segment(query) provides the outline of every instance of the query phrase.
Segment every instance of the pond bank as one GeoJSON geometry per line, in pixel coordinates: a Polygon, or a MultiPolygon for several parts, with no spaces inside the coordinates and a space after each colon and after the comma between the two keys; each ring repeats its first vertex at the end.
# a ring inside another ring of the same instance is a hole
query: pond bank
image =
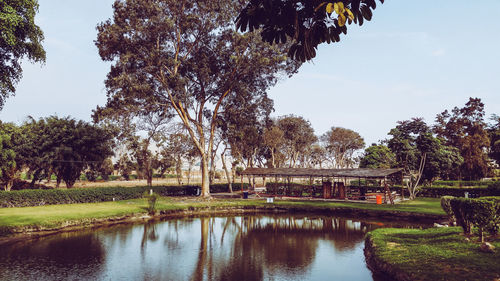
{"type": "Polygon", "coordinates": [[[500,239],[496,238],[490,241],[497,249],[496,253],[484,253],[479,250],[480,245],[477,241],[477,237],[473,237],[468,242],[465,236],[461,234],[461,228],[456,227],[448,228],[432,228],[423,230],[415,229],[398,229],[392,228],[378,229],[368,233],[365,242],[365,254],[367,265],[372,271],[385,273],[397,280],[403,281],[416,280],[497,280],[500,276],[500,267],[497,263],[500,259],[500,239]]]}
{"type": "Polygon", "coordinates": [[[154,217],[147,215],[145,201],[140,199],[112,202],[80,204],[58,205],[18,208],[0,208],[0,244],[13,242],[31,237],[35,238],[63,231],[71,231],[91,227],[99,227],[116,224],[140,222],[157,219],[195,215],[204,215],[231,214],[258,212],[273,212],[310,213],[344,215],[363,218],[392,219],[426,222],[441,221],[445,219],[444,212],[438,210],[439,200],[423,199],[402,204],[385,205],[360,204],[344,202],[324,202],[288,201],[277,200],[271,204],[267,203],[263,200],[242,200],[238,199],[226,200],[205,200],[191,197],[183,198],[176,198],[162,197],[157,204],[157,213],[154,217]]]}

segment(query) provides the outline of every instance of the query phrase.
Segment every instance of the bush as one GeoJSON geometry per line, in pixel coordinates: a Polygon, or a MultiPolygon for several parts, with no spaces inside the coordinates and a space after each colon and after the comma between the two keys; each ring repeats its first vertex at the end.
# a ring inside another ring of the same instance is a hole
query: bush
{"type": "Polygon", "coordinates": [[[496,193],[500,193],[500,181],[494,181],[496,182],[489,183],[487,187],[488,190],[490,190],[490,192],[496,193]]]}
{"type": "MultiPolygon", "coordinates": [[[[222,193],[227,192],[229,191],[229,187],[228,184],[224,183],[221,183],[217,184],[212,184],[210,187],[210,193],[222,193]]],[[[232,185],[233,192],[234,191],[241,191],[241,183],[236,183],[232,185]]],[[[248,183],[243,183],[243,185],[244,189],[248,189],[249,185],[248,183]]]]}
{"type": "Polygon", "coordinates": [[[448,217],[450,225],[452,225],[454,224],[456,220],[454,216],[453,211],[451,207],[450,202],[455,197],[451,196],[443,196],[442,198],[441,196],[441,201],[440,201],[442,209],[445,211],[448,217]]]}
{"type": "Polygon", "coordinates": [[[426,197],[439,198],[443,196],[465,197],[465,192],[467,192],[470,198],[475,198],[489,196],[500,196],[500,189],[480,187],[465,188],[463,187],[425,187],[420,190],[419,197],[426,197]]]}
{"type": "Polygon", "coordinates": [[[111,187],[89,188],[62,189],[40,190],[25,190],[5,192],[0,192],[0,207],[21,207],[60,204],[85,203],[91,203],[118,200],[123,200],[141,198],[145,190],[151,189],[156,193],[163,196],[190,196],[195,195],[199,187],[195,186],[156,186],[152,187],[111,187]]]}
{"type": "Polygon", "coordinates": [[[148,205],[147,210],[149,215],[154,215],[156,211],[156,204],[157,200],[160,196],[156,193],[152,192],[146,190],[143,194],[143,197],[147,199],[148,205]]]}
{"type": "MultiPolygon", "coordinates": [[[[152,190],[159,195],[164,196],[195,196],[200,186],[157,186],[149,187],[145,186],[143,187],[110,187],[88,188],[60,189],[49,189],[45,190],[39,189],[12,191],[0,191],[0,207],[22,207],[46,205],[61,204],[86,203],[92,203],[119,200],[124,200],[141,198],[146,191],[152,190]]],[[[228,192],[228,184],[215,184],[210,186],[210,193],[228,192]]],[[[241,190],[241,184],[234,184],[233,191],[241,190]]],[[[244,188],[248,190],[248,183],[244,183],[244,188]]]]}
{"type": "Polygon", "coordinates": [[[462,227],[464,234],[471,235],[472,227],[472,211],[470,201],[474,199],[464,198],[454,198],[450,200],[450,204],[458,225],[462,227]]]}
{"type": "Polygon", "coordinates": [[[488,182],[484,181],[451,181],[437,180],[433,182],[433,185],[456,186],[454,187],[469,186],[484,186],[488,185],[488,182]]]}
{"type": "Polygon", "coordinates": [[[478,227],[481,241],[484,241],[484,230],[487,230],[491,235],[497,235],[500,223],[500,197],[487,197],[485,198],[474,199],[464,198],[452,198],[450,201],[450,205],[457,222],[463,229],[465,234],[471,234],[472,225],[478,227]]]}

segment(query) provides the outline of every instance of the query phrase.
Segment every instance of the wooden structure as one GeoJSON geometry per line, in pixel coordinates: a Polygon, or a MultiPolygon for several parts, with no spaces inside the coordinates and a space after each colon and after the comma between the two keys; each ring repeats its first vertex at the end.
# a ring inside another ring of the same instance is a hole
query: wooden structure
{"type": "Polygon", "coordinates": [[[361,186],[361,179],[368,180],[375,180],[380,182],[380,189],[383,189],[384,197],[389,199],[390,203],[394,203],[391,191],[387,181],[387,177],[397,177],[402,179],[402,173],[403,169],[398,168],[392,169],[374,169],[366,168],[344,169],[324,169],[302,168],[248,168],[241,173],[241,176],[259,176],[269,178],[280,178],[288,181],[288,186],[292,182],[291,178],[308,178],[312,184],[313,179],[321,178],[322,185],[320,190],[313,186],[298,186],[299,193],[290,188],[287,194],[289,196],[302,196],[304,189],[307,189],[306,193],[313,197],[320,191],[321,197],[327,199],[331,198],[342,199],[347,199],[349,194],[351,199],[365,200],[367,195],[366,190],[366,186],[361,186]],[[347,180],[358,180],[359,186],[350,186],[345,184],[347,180]],[[351,189],[356,189],[356,196],[352,195],[351,189]]]}

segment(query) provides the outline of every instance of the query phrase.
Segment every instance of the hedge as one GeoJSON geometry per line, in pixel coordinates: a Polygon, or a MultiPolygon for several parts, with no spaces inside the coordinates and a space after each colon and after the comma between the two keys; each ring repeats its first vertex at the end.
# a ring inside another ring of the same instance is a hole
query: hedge
{"type": "Polygon", "coordinates": [[[454,181],[450,180],[450,181],[441,180],[437,180],[433,182],[433,185],[452,186],[460,187],[463,186],[486,186],[492,182],[484,181],[457,181],[459,180],[454,181]]]}
{"type": "Polygon", "coordinates": [[[484,239],[483,231],[487,230],[492,235],[496,235],[500,226],[500,197],[487,197],[476,199],[464,198],[454,198],[449,201],[452,210],[458,224],[462,227],[465,234],[472,234],[472,226],[476,226],[478,228],[481,241],[482,243],[484,239]]]}
{"type": "MultiPolygon", "coordinates": [[[[39,189],[12,191],[4,191],[0,192],[0,207],[21,207],[58,204],[89,203],[119,200],[124,200],[138,198],[142,197],[143,193],[151,189],[156,193],[165,196],[193,196],[197,194],[199,186],[155,186],[151,187],[144,186],[140,187],[110,187],[88,188],[60,189],[51,189],[45,190],[39,189]]],[[[210,187],[210,193],[227,192],[228,188],[227,184],[215,184],[210,187]]],[[[233,191],[241,190],[241,184],[233,185],[233,191]]],[[[243,184],[247,188],[248,184],[243,184]]]]}
{"type": "Polygon", "coordinates": [[[421,197],[426,197],[439,198],[443,196],[465,197],[465,192],[467,192],[469,198],[475,198],[489,196],[500,196],[500,188],[496,188],[491,186],[486,187],[488,188],[480,187],[469,188],[451,187],[438,188],[436,187],[424,187],[419,191],[418,196],[421,197]]]}

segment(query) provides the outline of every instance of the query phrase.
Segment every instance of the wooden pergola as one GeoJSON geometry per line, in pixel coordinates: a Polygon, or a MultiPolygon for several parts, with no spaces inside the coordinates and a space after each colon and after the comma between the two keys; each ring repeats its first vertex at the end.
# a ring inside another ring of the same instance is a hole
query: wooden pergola
{"type": "MultiPolygon", "coordinates": [[[[360,194],[358,199],[364,200],[365,196],[364,192],[366,189],[361,186],[361,179],[367,179],[383,181],[384,195],[388,196],[392,204],[393,201],[389,185],[387,183],[387,178],[390,177],[400,176],[402,178],[403,169],[399,168],[383,169],[360,168],[342,169],[325,169],[303,168],[248,168],[241,172],[241,176],[253,176],[288,179],[289,184],[292,178],[309,178],[311,182],[316,178],[321,178],[322,182],[322,197],[326,199],[332,198],[343,199],[347,199],[346,188],[344,183],[348,179],[358,179],[359,186],[351,186],[348,188],[357,188],[360,194]],[[335,179],[344,179],[344,181],[335,181],[335,179]],[[330,180],[333,179],[333,186],[330,180]]],[[[311,185],[310,194],[314,194],[314,190],[311,185]]]]}

